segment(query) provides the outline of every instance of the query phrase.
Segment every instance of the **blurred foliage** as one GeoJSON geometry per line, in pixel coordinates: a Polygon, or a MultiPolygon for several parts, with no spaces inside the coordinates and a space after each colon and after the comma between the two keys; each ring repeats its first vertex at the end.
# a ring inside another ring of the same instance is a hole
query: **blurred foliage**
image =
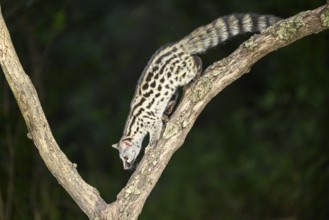
{"type": "MultiPolygon", "coordinates": [[[[196,219],[329,219],[329,142],[327,138],[329,131],[329,61],[329,31],[303,39],[264,58],[253,67],[250,73],[227,88],[212,101],[199,118],[182,148],[175,154],[145,205],[140,219],[196,219]]],[[[132,173],[124,171],[116,150],[109,147],[119,140],[129,109],[129,104],[138,78],[151,55],[160,46],[179,39],[200,25],[205,24],[220,16],[234,12],[248,12],[269,13],[284,17],[288,17],[300,11],[315,8],[324,2],[284,0],[263,1],[217,1],[157,0],[153,1],[69,0],[46,1],[42,0],[3,0],[0,5],[21,62],[37,88],[47,117],[55,137],[62,149],[73,162],[77,163],[79,172],[86,181],[97,188],[106,201],[111,202],[132,173]]],[[[26,136],[27,131],[15,101],[2,74],[1,78],[0,144],[0,218],[17,219],[88,219],[46,168],[33,144],[26,136]]],[[[232,41],[202,56],[205,66],[228,55],[246,38],[242,37],[232,41]]]]}

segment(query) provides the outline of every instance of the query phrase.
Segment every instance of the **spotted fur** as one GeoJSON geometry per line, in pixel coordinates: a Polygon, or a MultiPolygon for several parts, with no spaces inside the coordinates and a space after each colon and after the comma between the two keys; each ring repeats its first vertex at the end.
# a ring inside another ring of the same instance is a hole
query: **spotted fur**
{"type": "Polygon", "coordinates": [[[155,146],[160,137],[163,125],[163,123],[161,119],[171,98],[179,87],[188,84],[202,69],[201,59],[194,54],[201,54],[234,36],[248,32],[259,32],[271,25],[277,22],[279,18],[269,15],[245,14],[233,14],[216,19],[208,25],[199,27],[181,40],[158,49],[151,58],[144,70],[138,82],[134,97],[131,102],[130,111],[121,140],[112,146],[119,150],[119,154],[125,169],[131,168],[141,149],[142,141],[147,134],[151,135],[148,146],[155,146]]]}

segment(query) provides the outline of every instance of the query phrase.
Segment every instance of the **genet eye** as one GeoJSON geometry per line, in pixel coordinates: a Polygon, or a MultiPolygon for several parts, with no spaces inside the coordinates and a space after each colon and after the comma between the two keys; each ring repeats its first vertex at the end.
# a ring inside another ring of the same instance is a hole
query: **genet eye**
{"type": "Polygon", "coordinates": [[[124,160],[127,161],[128,159],[127,155],[126,157],[125,155],[124,160]]]}

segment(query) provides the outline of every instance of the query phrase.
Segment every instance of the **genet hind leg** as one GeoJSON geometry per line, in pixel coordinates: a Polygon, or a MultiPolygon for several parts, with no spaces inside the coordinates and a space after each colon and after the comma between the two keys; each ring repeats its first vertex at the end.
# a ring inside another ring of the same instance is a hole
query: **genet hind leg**
{"type": "Polygon", "coordinates": [[[193,81],[197,80],[201,75],[202,71],[202,61],[200,57],[198,56],[193,56],[195,64],[196,69],[197,71],[195,77],[194,76],[193,81]]]}
{"type": "Polygon", "coordinates": [[[193,61],[194,65],[193,69],[194,75],[190,82],[188,84],[184,85],[183,89],[183,93],[184,92],[201,76],[202,70],[202,61],[200,57],[198,56],[193,56],[193,61]]]}
{"type": "Polygon", "coordinates": [[[168,103],[167,107],[166,108],[162,117],[162,121],[165,123],[168,122],[169,118],[173,112],[173,111],[176,106],[178,100],[179,94],[178,90],[176,90],[174,94],[168,103]]]}

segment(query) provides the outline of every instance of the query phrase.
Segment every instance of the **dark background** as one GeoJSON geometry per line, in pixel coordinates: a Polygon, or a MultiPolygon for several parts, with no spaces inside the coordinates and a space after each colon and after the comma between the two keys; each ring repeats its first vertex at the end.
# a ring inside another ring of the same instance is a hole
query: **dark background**
{"type": "MultiPolygon", "coordinates": [[[[251,72],[231,85],[221,93],[208,105],[195,124],[182,148],[175,154],[146,203],[139,219],[187,219],[191,220],[208,219],[329,219],[329,104],[329,31],[324,32],[298,41],[265,57],[252,68],[251,72]]],[[[236,12],[252,12],[273,14],[283,17],[288,17],[301,11],[316,8],[325,1],[276,0],[268,1],[215,0],[199,1],[177,0],[120,1],[106,0],[58,0],[54,1],[34,0],[1,0],[2,11],[20,60],[36,87],[55,138],[69,159],[78,164],[78,171],[87,182],[97,188],[107,202],[114,201],[117,193],[125,184],[132,172],[123,170],[117,151],[109,146],[120,140],[136,83],[144,67],[155,50],[166,43],[178,40],[197,27],[208,23],[220,16],[236,12]]],[[[34,145],[26,136],[27,130],[17,105],[2,74],[0,78],[0,220],[7,211],[9,219],[88,219],[46,168],[34,145]]],[[[241,44],[248,37],[238,37],[202,56],[204,67],[226,56],[241,44]]]]}

